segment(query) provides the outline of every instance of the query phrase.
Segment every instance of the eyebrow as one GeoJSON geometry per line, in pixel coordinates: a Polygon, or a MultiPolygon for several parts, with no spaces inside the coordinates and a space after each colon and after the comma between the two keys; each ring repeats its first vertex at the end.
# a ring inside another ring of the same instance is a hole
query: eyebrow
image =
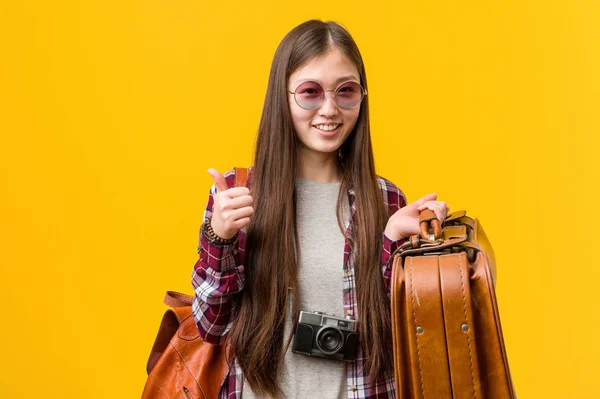
{"type": "MultiPolygon", "coordinates": [[[[354,80],[360,82],[360,79],[358,79],[353,75],[348,75],[341,77],[336,80],[335,83],[337,85],[342,82],[349,80],[354,80]]],[[[312,78],[306,78],[300,80],[296,82],[296,85],[308,81],[314,81],[319,83],[322,84],[322,81],[312,78]]]]}

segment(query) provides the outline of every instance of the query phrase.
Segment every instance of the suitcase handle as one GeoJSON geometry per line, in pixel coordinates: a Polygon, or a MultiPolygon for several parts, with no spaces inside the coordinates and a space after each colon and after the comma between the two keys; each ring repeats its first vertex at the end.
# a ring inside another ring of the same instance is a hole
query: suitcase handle
{"type": "Polygon", "coordinates": [[[420,214],[420,234],[422,239],[430,241],[434,241],[440,239],[442,235],[442,230],[440,222],[433,211],[429,209],[424,209],[420,214]]]}

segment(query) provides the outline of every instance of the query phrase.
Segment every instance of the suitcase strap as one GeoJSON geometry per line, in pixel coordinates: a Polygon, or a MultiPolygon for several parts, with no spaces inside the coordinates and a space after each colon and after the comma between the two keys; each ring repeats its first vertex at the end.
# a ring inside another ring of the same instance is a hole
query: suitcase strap
{"type": "Polygon", "coordinates": [[[440,273],[436,257],[407,257],[404,266],[407,310],[405,323],[407,327],[413,392],[415,398],[451,398],[452,394],[450,382],[450,373],[447,358],[448,358],[440,284],[440,273]]]}
{"type": "Polygon", "coordinates": [[[469,284],[469,265],[465,252],[442,256],[427,256],[407,257],[404,266],[404,274],[406,291],[408,338],[412,369],[412,385],[418,398],[444,398],[459,397],[482,398],[480,378],[478,374],[474,332],[472,311],[469,284]]]}

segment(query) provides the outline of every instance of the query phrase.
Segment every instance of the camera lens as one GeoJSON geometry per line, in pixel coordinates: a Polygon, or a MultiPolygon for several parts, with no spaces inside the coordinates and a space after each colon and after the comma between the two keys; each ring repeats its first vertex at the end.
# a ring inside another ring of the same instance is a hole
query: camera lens
{"type": "Polygon", "coordinates": [[[337,352],[342,348],[344,340],[343,335],[337,328],[331,327],[323,327],[317,334],[316,340],[318,348],[324,353],[329,354],[333,354],[337,352]]]}

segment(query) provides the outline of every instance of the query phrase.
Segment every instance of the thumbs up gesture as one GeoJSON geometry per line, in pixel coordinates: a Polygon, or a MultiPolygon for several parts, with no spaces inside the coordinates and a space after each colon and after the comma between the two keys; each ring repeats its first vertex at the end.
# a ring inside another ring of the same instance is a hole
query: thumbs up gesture
{"type": "Polygon", "coordinates": [[[433,211],[440,222],[444,221],[450,209],[445,202],[437,201],[437,194],[431,193],[400,209],[393,214],[388,221],[385,231],[386,236],[393,241],[413,235],[419,234],[420,230],[419,222],[420,212],[425,209],[429,209],[433,211]]]}
{"type": "Polygon", "coordinates": [[[214,180],[217,189],[217,193],[213,197],[214,202],[213,213],[211,221],[211,226],[215,234],[224,239],[230,239],[242,228],[249,224],[251,215],[254,213],[252,206],[253,200],[247,187],[239,187],[229,188],[223,175],[215,169],[210,168],[208,172],[214,180]]]}

